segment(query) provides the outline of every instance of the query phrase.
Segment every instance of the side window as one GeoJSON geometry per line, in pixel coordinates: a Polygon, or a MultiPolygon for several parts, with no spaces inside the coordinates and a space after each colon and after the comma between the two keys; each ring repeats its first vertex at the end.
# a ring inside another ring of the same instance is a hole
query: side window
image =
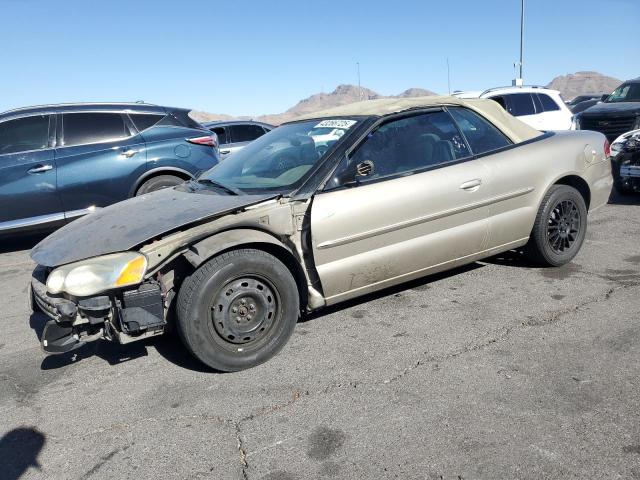
{"type": "Polygon", "coordinates": [[[153,126],[163,119],[164,115],[158,114],[139,114],[130,114],[129,115],[135,126],[138,131],[141,132],[153,126]]]}
{"type": "Polygon", "coordinates": [[[471,155],[451,116],[444,111],[440,111],[407,117],[386,123],[370,134],[354,153],[339,166],[335,176],[328,188],[338,187],[342,171],[355,170],[356,166],[365,165],[371,170],[361,181],[382,178],[446,164],[471,155]]]}
{"type": "Polygon", "coordinates": [[[534,106],[533,100],[531,94],[527,93],[519,93],[515,94],[505,95],[508,99],[508,110],[512,115],[517,116],[534,115],[536,112],[534,106]]]}
{"type": "Polygon", "coordinates": [[[119,113],[71,113],[63,115],[63,130],[64,146],[69,146],[104,142],[118,140],[130,136],[129,132],[125,125],[123,118],[119,113]]]}
{"type": "Polygon", "coordinates": [[[223,145],[229,143],[227,136],[227,132],[225,128],[226,127],[215,127],[210,130],[217,134],[219,145],[223,145]]]}
{"type": "Polygon", "coordinates": [[[474,154],[480,154],[508,146],[512,143],[503,133],[490,123],[479,115],[468,109],[460,107],[450,107],[449,111],[457,123],[459,128],[465,136],[474,154]]]}
{"type": "Polygon", "coordinates": [[[14,153],[43,149],[48,146],[49,115],[37,115],[33,116],[21,118],[0,123],[0,155],[14,153]]]}
{"type": "Polygon", "coordinates": [[[506,102],[504,97],[500,96],[497,96],[489,98],[499,104],[503,109],[507,110],[507,107],[506,102]]]}
{"type": "Polygon", "coordinates": [[[561,109],[560,108],[554,100],[549,96],[545,94],[536,94],[543,108],[543,111],[558,111],[561,109]]]}
{"type": "Polygon", "coordinates": [[[261,136],[264,135],[264,130],[258,125],[231,125],[229,128],[232,143],[244,142],[248,142],[252,141],[261,136]]]}

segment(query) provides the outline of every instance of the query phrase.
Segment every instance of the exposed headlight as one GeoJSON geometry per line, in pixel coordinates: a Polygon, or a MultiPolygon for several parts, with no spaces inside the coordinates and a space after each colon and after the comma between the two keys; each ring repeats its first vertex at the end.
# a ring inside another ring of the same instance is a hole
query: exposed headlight
{"type": "Polygon", "coordinates": [[[107,290],[134,285],[141,283],[147,270],[147,260],[144,255],[133,252],[123,252],[89,259],[59,267],[50,274],[47,280],[47,289],[49,293],[55,294],[65,292],[71,295],[80,297],[93,295],[107,290]]]}

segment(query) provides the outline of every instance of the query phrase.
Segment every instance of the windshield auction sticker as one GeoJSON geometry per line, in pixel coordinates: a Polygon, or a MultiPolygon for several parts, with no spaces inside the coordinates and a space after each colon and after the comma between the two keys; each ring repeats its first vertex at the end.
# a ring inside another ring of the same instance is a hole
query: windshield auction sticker
{"type": "Polygon", "coordinates": [[[357,122],[353,120],[335,119],[330,120],[324,120],[315,126],[314,128],[336,128],[343,129],[347,130],[357,122]]]}

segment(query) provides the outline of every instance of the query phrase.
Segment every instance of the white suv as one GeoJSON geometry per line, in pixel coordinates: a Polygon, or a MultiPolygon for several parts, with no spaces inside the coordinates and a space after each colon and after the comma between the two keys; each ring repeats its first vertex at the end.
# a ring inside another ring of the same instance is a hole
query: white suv
{"type": "Polygon", "coordinates": [[[511,114],[522,121],[539,130],[567,130],[571,128],[572,120],[572,113],[565,104],[559,92],[541,87],[531,86],[525,86],[503,87],[490,89],[482,92],[457,92],[452,95],[461,98],[488,98],[497,102],[511,114]]]}

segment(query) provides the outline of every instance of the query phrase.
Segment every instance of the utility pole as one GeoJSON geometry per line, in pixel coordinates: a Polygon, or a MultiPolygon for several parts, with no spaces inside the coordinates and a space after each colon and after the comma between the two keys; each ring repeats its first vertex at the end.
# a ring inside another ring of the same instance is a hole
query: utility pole
{"type": "Polygon", "coordinates": [[[357,62],[357,68],[358,86],[358,90],[359,100],[362,101],[363,99],[361,84],[360,71],[360,64],[361,63],[357,62]]]}

